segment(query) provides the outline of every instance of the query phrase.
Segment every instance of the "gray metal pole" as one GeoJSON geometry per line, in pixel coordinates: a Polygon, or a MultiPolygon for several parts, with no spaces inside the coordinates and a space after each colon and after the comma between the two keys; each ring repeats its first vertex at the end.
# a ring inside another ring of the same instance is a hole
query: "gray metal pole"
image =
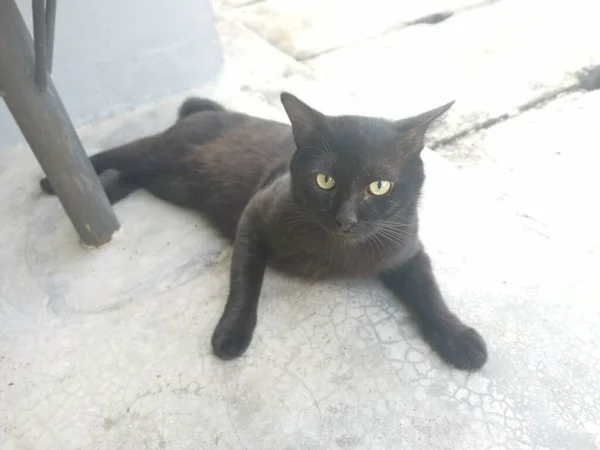
{"type": "Polygon", "coordinates": [[[56,7],[56,0],[47,0],[46,5],[46,13],[47,51],[47,65],[48,73],[52,73],[53,61],[53,50],[55,29],[56,7]]]}
{"type": "Polygon", "coordinates": [[[46,89],[48,81],[47,46],[47,41],[48,35],[46,29],[46,4],[45,0],[33,0],[32,4],[33,20],[35,68],[35,82],[39,89],[46,89]]]}
{"type": "Polygon", "coordinates": [[[84,150],[50,77],[47,80],[47,89],[41,90],[35,84],[35,60],[32,39],[14,0],[0,0],[0,90],[8,107],[48,178],[53,188],[85,245],[96,247],[109,242],[120,226],[97,176],[84,150]]]}

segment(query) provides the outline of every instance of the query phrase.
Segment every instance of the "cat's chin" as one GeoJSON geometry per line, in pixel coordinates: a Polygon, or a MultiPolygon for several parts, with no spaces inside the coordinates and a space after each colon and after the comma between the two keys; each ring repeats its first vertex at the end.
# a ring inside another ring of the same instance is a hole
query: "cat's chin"
{"type": "Polygon", "coordinates": [[[344,231],[340,230],[337,226],[333,225],[326,224],[320,223],[321,228],[324,230],[327,235],[338,240],[349,240],[347,241],[357,240],[361,238],[362,234],[358,232],[352,231],[344,231]]]}
{"type": "Polygon", "coordinates": [[[342,240],[353,241],[357,241],[361,240],[364,236],[365,235],[357,233],[345,232],[334,231],[329,233],[334,236],[335,236],[335,238],[342,240]]]}
{"type": "Polygon", "coordinates": [[[358,243],[363,242],[368,239],[373,235],[376,234],[376,230],[361,230],[345,232],[338,229],[331,229],[327,232],[333,236],[337,239],[349,243],[358,243]]]}

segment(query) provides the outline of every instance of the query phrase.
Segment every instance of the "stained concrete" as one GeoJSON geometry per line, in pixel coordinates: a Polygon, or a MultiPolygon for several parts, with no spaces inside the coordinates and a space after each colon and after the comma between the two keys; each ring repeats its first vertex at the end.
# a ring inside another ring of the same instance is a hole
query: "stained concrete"
{"type": "MultiPolygon", "coordinates": [[[[391,30],[405,27],[409,24],[435,13],[444,13],[448,14],[489,3],[491,0],[429,0],[417,2],[398,2],[386,0],[372,0],[368,2],[337,0],[267,0],[252,3],[234,11],[227,16],[235,18],[265,38],[276,47],[298,59],[308,59],[358,41],[376,36],[391,30]]],[[[220,2],[222,10],[228,10],[237,0],[220,2]]]]}
{"type": "Polygon", "coordinates": [[[465,130],[475,129],[499,117],[516,115],[520,108],[579,85],[576,72],[587,65],[600,64],[600,44],[590,37],[595,34],[600,5],[596,0],[582,0],[549,2],[541,0],[501,0],[455,15],[436,25],[418,25],[388,33],[323,55],[307,62],[321,83],[343,79],[349,94],[354,94],[356,107],[365,113],[382,115],[392,118],[441,104],[448,100],[456,100],[454,107],[449,111],[446,122],[435,131],[430,140],[432,144],[449,139],[465,130]],[[378,100],[384,97],[391,99],[383,104],[378,100]]]}
{"type": "MultiPolygon", "coordinates": [[[[230,249],[201,218],[138,191],[115,207],[124,229],[110,245],[95,251],[83,250],[57,199],[40,194],[37,182],[41,172],[27,148],[14,148],[0,155],[0,449],[10,449],[390,449],[597,449],[600,445],[600,313],[597,268],[600,264],[596,191],[598,95],[575,93],[424,155],[428,177],[422,207],[422,232],[447,300],[464,320],[478,329],[489,343],[490,360],[480,373],[468,374],[447,367],[423,343],[403,308],[375,282],[302,283],[267,271],[255,337],[245,357],[225,363],[211,356],[209,340],[227,294],[230,249]]],[[[353,80],[340,78],[334,87],[236,22],[223,19],[219,29],[225,50],[225,67],[217,87],[197,90],[230,106],[267,117],[285,119],[276,95],[282,87],[306,96],[327,113],[370,106],[342,93],[354,86],[353,80]]],[[[163,128],[173,121],[181,95],[78,129],[90,153],[163,128]]],[[[371,107],[378,101],[383,111],[391,102],[374,91],[371,107]]]]}

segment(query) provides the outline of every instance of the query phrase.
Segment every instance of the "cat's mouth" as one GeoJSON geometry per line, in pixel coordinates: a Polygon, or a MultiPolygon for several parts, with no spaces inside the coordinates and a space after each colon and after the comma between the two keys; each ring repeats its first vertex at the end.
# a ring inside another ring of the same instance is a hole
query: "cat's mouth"
{"type": "Polygon", "coordinates": [[[336,239],[344,240],[348,242],[362,241],[369,238],[371,236],[376,233],[376,229],[373,227],[369,227],[364,225],[359,222],[351,229],[347,230],[343,230],[336,226],[330,226],[325,229],[331,235],[335,236],[336,239]]]}
{"type": "Polygon", "coordinates": [[[344,229],[340,224],[336,222],[334,218],[325,217],[321,217],[316,220],[318,224],[326,234],[338,240],[348,242],[354,242],[363,241],[378,233],[377,232],[377,228],[372,222],[360,220],[349,228],[344,229]]]}
{"type": "Polygon", "coordinates": [[[334,231],[330,233],[340,238],[351,240],[355,240],[361,238],[363,235],[359,233],[348,231],[334,231]]]}

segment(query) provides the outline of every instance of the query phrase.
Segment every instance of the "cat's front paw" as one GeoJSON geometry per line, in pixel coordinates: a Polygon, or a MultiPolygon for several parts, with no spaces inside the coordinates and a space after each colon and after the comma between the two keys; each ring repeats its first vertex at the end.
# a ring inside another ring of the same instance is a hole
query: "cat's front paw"
{"type": "Polygon", "coordinates": [[[461,370],[474,371],[478,370],[486,363],[488,355],[485,341],[474,328],[463,326],[442,327],[425,332],[427,339],[433,348],[445,362],[461,370]]]}
{"type": "Polygon", "coordinates": [[[252,339],[255,323],[255,321],[242,320],[240,319],[228,320],[224,318],[219,323],[215,329],[212,338],[212,347],[215,355],[224,360],[230,360],[241,356],[247,349],[252,339]]]}

